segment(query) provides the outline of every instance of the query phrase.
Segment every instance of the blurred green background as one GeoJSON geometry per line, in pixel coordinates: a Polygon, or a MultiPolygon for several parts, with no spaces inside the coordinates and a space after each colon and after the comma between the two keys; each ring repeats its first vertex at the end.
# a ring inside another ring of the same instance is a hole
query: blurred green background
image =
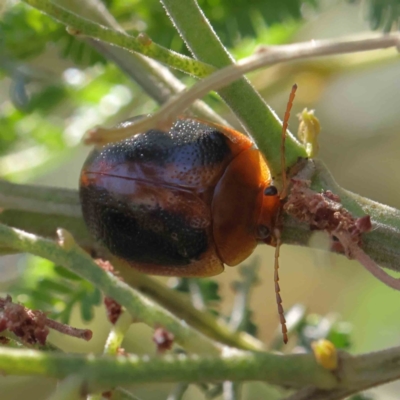
{"type": "MultiPolygon", "coordinates": [[[[0,40],[0,177],[16,182],[33,182],[46,185],[76,188],[81,166],[89,150],[80,141],[85,131],[96,124],[110,124],[131,116],[153,111],[157,105],[114,66],[109,64],[85,45],[67,37],[62,26],[20,4],[10,8],[11,3],[1,11],[0,40]],[[39,31],[42,39],[36,40],[39,31]]],[[[400,209],[400,173],[400,63],[395,50],[384,50],[275,66],[249,75],[252,81],[279,116],[283,115],[290,87],[295,81],[299,87],[290,124],[292,132],[296,132],[297,122],[295,115],[305,107],[315,109],[322,126],[319,157],[326,163],[340,185],[359,194],[400,209]]],[[[353,325],[353,353],[366,352],[397,345],[400,323],[397,319],[399,294],[377,281],[357,263],[338,256],[313,249],[312,245],[306,248],[283,246],[280,261],[281,288],[285,308],[297,303],[308,305],[310,312],[322,314],[337,312],[353,325]]],[[[258,45],[340,37],[370,32],[370,23],[389,29],[396,15],[377,12],[373,2],[347,2],[330,0],[302,2],[298,0],[266,2],[204,0],[201,4],[224,41],[238,58],[251,54],[258,45]],[[365,17],[374,10],[370,21],[365,17]]],[[[107,5],[125,28],[131,31],[146,30],[153,40],[178,51],[183,49],[179,36],[173,31],[158,1],[109,1],[107,5]]],[[[274,336],[277,324],[273,276],[273,249],[261,246],[256,252],[262,256],[261,282],[254,290],[251,304],[260,340],[267,342],[274,336]]],[[[56,386],[54,380],[6,377],[0,377],[1,400],[46,398],[56,386]]],[[[101,352],[110,327],[102,309],[97,308],[91,326],[95,331],[93,341],[86,343],[52,334],[55,343],[68,351],[101,352]]],[[[0,258],[0,292],[7,293],[27,267],[38,262],[29,257],[4,256],[0,258]]],[[[141,324],[132,325],[123,346],[128,350],[139,353],[154,352],[150,330],[141,324]]],[[[225,273],[215,278],[220,283],[221,313],[230,314],[233,296],[230,283],[237,278],[237,268],[227,268],[225,273]]],[[[279,398],[279,392],[259,383],[244,385],[244,398],[251,399],[279,398]]],[[[143,399],[165,399],[172,386],[167,384],[135,387],[135,394],[143,399]]],[[[373,391],[376,399],[397,399],[400,386],[395,383],[373,391]]],[[[183,399],[201,399],[201,395],[197,389],[191,388],[183,399]]],[[[85,325],[76,309],[70,323],[78,327],[85,325]]],[[[207,101],[228,118],[225,108],[219,106],[215,98],[211,97],[207,101]]]]}

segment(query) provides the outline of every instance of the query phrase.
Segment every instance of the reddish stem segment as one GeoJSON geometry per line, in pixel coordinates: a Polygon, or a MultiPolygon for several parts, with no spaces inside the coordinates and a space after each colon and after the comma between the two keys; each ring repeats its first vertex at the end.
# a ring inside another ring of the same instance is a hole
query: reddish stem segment
{"type": "Polygon", "coordinates": [[[51,319],[46,318],[45,322],[48,327],[66,335],[74,337],[88,341],[91,340],[93,334],[91,330],[85,329],[78,329],[51,319]]]}

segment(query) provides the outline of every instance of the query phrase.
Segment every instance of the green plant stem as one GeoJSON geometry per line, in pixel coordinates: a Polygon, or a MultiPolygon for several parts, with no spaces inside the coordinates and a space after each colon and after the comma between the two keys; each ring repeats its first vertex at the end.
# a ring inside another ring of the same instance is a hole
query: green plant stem
{"type": "MultiPolygon", "coordinates": [[[[400,240],[400,211],[372,201],[349,192],[337,185],[324,165],[319,161],[315,161],[316,169],[311,177],[316,177],[317,189],[328,189],[341,196],[344,204],[349,211],[358,217],[366,213],[371,214],[373,219],[373,231],[364,235],[364,244],[363,249],[380,265],[400,272],[400,248],[398,244],[400,240]]],[[[141,292],[149,296],[192,326],[209,336],[223,343],[243,349],[254,350],[262,350],[264,345],[246,333],[231,333],[226,324],[218,323],[213,316],[195,309],[178,294],[170,290],[150,277],[140,273],[126,265],[118,263],[117,267],[126,283],[136,288],[141,292]]],[[[80,244],[91,249],[95,245],[90,237],[84,224],[82,218],[63,217],[56,215],[49,215],[45,213],[35,213],[25,212],[21,206],[19,210],[7,209],[0,213],[0,222],[43,236],[55,237],[56,228],[63,226],[74,234],[80,244]]],[[[40,200],[42,208],[46,209],[46,203],[52,204],[57,203],[60,208],[64,210],[63,189],[26,185],[20,185],[8,183],[1,191],[4,203],[0,200],[0,208],[12,207],[11,202],[6,200],[8,195],[13,198],[23,195],[29,204],[29,198],[34,203],[38,201],[38,193],[46,193],[40,200]]],[[[299,223],[291,218],[286,218],[283,231],[283,243],[308,246],[312,232],[307,225],[299,223]]],[[[79,200],[77,191],[68,191],[68,195],[64,206],[69,207],[71,203],[78,204],[79,200]]],[[[0,251],[7,253],[18,251],[6,240],[0,240],[0,251]]],[[[27,208],[32,209],[28,204],[27,208]]]]}
{"type": "Polygon", "coordinates": [[[81,218],[81,210],[80,201],[76,194],[76,190],[62,189],[55,190],[50,187],[31,185],[18,185],[0,179],[0,208],[9,209],[46,214],[54,214],[71,217],[81,218]]]}
{"type": "Polygon", "coordinates": [[[76,373],[84,379],[85,386],[90,392],[112,385],[139,383],[184,382],[227,381],[238,382],[252,380],[264,381],[289,388],[300,388],[315,387],[319,394],[324,393],[325,397],[314,397],[319,399],[340,398],[338,397],[328,397],[329,391],[347,393],[361,390],[399,379],[400,375],[400,348],[396,347],[377,352],[354,356],[350,356],[345,353],[340,353],[339,369],[332,373],[317,365],[312,354],[293,354],[284,356],[270,353],[246,352],[227,348],[221,356],[201,356],[171,355],[151,358],[132,355],[114,357],[106,356],[82,355],[43,352],[35,350],[13,349],[2,347],[0,351],[0,370],[9,375],[30,376],[44,376],[62,379],[76,373]]]}
{"type": "MultiPolygon", "coordinates": [[[[113,325],[106,342],[103,353],[105,355],[116,355],[121,345],[127,331],[132,323],[132,317],[127,311],[123,311],[118,318],[114,325],[113,325]]],[[[101,400],[103,396],[100,394],[94,394],[89,396],[87,400],[101,400]]]]}
{"type": "Polygon", "coordinates": [[[35,350],[0,348],[0,368],[5,374],[22,376],[31,375],[52,377],[62,379],[72,374],[77,374],[84,378],[85,386],[91,391],[114,385],[138,383],[165,382],[190,382],[197,383],[207,381],[219,382],[228,380],[234,382],[258,380],[291,388],[300,388],[312,387],[322,390],[340,390],[347,391],[360,390],[398,379],[400,375],[400,346],[381,351],[357,356],[351,356],[345,353],[340,353],[339,369],[332,373],[317,365],[312,354],[299,354],[281,355],[259,352],[246,352],[227,348],[221,356],[207,356],[169,355],[151,358],[132,355],[112,357],[108,356],[80,355],[42,352],[35,350]]]}
{"type": "Polygon", "coordinates": [[[198,278],[192,278],[188,280],[188,282],[189,294],[191,302],[191,303],[195,309],[202,311],[207,311],[207,307],[201,289],[198,278]]]}
{"type": "Polygon", "coordinates": [[[63,381],[58,384],[56,389],[53,394],[48,397],[47,400],[82,400],[82,391],[83,387],[84,377],[79,375],[76,375],[71,372],[71,375],[67,376],[63,381]]]}
{"type": "Polygon", "coordinates": [[[309,385],[327,389],[336,387],[338,383],[336,377],[316,363],[312,355],[292,355],[282,356],[274,354],[245,352],[231,349],[220,356],[204,356],[168,355],[161,357],[150,358],[146,356],[142,358],[134,355],[112,357],[108,356],[82,355],[47,353],[31,350],[25,350],[0,348],[0,369],[5,373],[11,375],[41,375],[61,379],[73,373],[78,373],[85,378],[89,391],[97,390],[114,385],[158,382],[188,382],[261,380],[291,387],[303,387],[309,385]]]}
{"type": "Polygon", "coordinates": [[[125,335],[129,328],[132,323],[132,316],[124,310],[116,322],[113,326],[107,339],[104,350],[103,354],[108,355],[113,355],[117,354],[117,352],[121,345],[125,335]]]}
{"type": "Polygon", "coordinates": [[[152,327],[161,326],[174,334],[176,341],[186,349],[198,353],[205,353],[218,354],[220,350],[215,343],[187,325],[184,321],[180,320],[170,313],[121,281],[116,277],[99,268],[89,255],[76,245],[71,236],[65,232],[64,245],[23,232],[0,224],[0,242],[4,242],[11,247],[48,259],[67,268],[91,282],[96,286],[106,295],[112,298],[125,307],[132,316],[152,327]]]}
{"type": "MultiPolygon", "coordinates": [[[[235,292],[235,296],[229,321],[229,327],[234,332],[238,332],[244,330],[250,322],[249,303],[251,291],[258,280],[258,274],[260,263],[258,256],[251,265],[243,265],[240,267],[241,281],[233,281],[233,288],[235,292]]],[[[229,381],[224,381],[222,385],[223,396],[224,400],[239,400],[241,396],[241,383],[229,381]]]]}
{"type": "Polygon", "coordinates": [[[126,390],[122,388],[116,388],[113,393],[111,399],[112,400],[140,400],[139,398],[133,395],[129,392],[126,390]]]}
{"type": "Polygon", "coordinates": [[[171,67],[197,77],[203,77],[208,75],[215,70],[212,66],[202,63],[191,58],[174,52],[152,42],[150,38],[140,39],[114,30],[79,16],[47,0],[22,0],[27,4],[47,14],[67,26],[69,33],[80,36],[85,36],[124,48],[129,51],[134,51],[149,57],[171,67]]]}
{"type": "Polygon", "coordinates": [[[113,257],[112,262],[119,274],[127,284],[135,288],[156,301],[172,312],[178,317],[184,320],[191,326],[208,336],[222,343],[242,349],[246,350],[261,351],[265,349],[264,345],[262,342],[245,332],[232,332],[228,325],[222,321],[218,321],[210,313],[198,310],[191,305],[182,294],[176,292],[161,284],[147,275],[141,273],[131,267],[124,262],[113,257]]]}
{"type": "Polygon", "coordinates": [[[182,400],[185,393],[188,388],[188,384],[186,383],[180,383],[176,385],[169,395],[168,394],[167,400],[182,400]]]}
{"type": "Polygon", "coordinates": [[[226,400],[240,400],[241,396],[241,391],[242,385],[239,383],[230,381],[227,381],[223,382],[223,399],[226,400]]]}
{"type": "MultiPolygon", "coordinates": [[[[133,52],[128,52],[121,48],[90,38],[85,38],[86,42],[93,47],[107,59],[113,62],[131,79],[141,86],[144,91],[157,102],[161,104],[165,102],[172,96],[184,90],[185,86],[180,80],[173,75],[168,68],[153,60],[140,54],[133,52]]],[[[70,1],[66,0],[61,0],[60,5],[64,6],[73,12],[118,31],[124,32],[122,28],[115,19],[109,12],[101,0],[91,0],[85,1],[83,7],[81,2],[77,0],[70,1]]],[[[228,124],[217,114],[204,102],[199,101],[191,106],[191,110],[195,115],[224,125],[228,124]]]]}
{"type": "Polygon", "coordinates": [[[2,331],[0,335],[10,340],[9,346],[12,347],[19,348],[23,347],[24,348],[39,350],[44,351],[56,352],[61,351],[58,347],[54,345],[47,340],[45,344],[44,345],[38,344],[40,343],[33,344],[29,344],[23,341],[17,336],[13,333],[9,331],[2,331]]]}
{"type": "MultiPolygon", "coordinates": [[[[141,86],[146,93],[157,102],[161,104],[168,100],[171,95],[171,91],[158,78],[155,72],[149,66],[148,59],[135,53],[130,53],[118,47],[90,38],[86,38],[85,41],[108,60],[113,62],[131,79],[141,86]]],[[[123,33],[123,30],[115,19],[108,11],[104,3],[100,0],[87,0],[83,2],[76,0],[58,0],[57,4],[83,17],[123,33]]],[[[158,65],[159,69],[166,68],[158,65]]]]}
{"type": "MultiPolygon", "coordinates": [[[[255,142],[266,158],[273,174],[277,174],[281,171],[280,150],[282,126],[276,115],[268,106],[251,85],[245,77],[218,91],[221,96],[248,130],[255,142]]],[[[234,61],[222,44],[195,0],[161,0],[171,19],[186,43],[188,47],[195,57],[200,60],[216,67],[221,68],[234,63],[234,61]]],[[[297,161],[298,157],[306,157],[305,150],[289,132],[288,132],[285,151],[287,167],[291,166],[297,161]]]]}
{"type": "Polygon", "coordinates": [[[5,333],[9,333],[8,332],[2,331],[0,334],[0,346],[4,347],[15,348],[19,349],[19,348],[23,347],[23,344],[13,338],[9,337],[10,336],[5,333]]]}
{"type": "Polygon", "coordinates": [[[246,326],[248,322],[249,303],[251,292],[258,280],[258,274],[260,263],[258,258],[253,261],[252,265],[244,265],[240,267],[240,271],[242,278],[240,281],[235,281],[234,283],[235,296],[229,321],[229,326],[231,330],[235,332],[243,330],[246,326]]]}

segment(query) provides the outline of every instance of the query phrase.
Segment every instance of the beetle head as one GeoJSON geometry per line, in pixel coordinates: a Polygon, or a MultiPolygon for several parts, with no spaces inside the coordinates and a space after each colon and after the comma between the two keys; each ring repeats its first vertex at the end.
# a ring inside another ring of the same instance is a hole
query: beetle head
{"type": "Polygon", "coordinates": [[[261,191],[259,195],[261,198],[261,206],[260,213],[258,219],[256,236],[259,241],[276,247],[276,239],[274,233],[277,227],[278,217],[281,206],[281,201],[280,196],[276,187],[269,184],[262,187],[261,191]]]}

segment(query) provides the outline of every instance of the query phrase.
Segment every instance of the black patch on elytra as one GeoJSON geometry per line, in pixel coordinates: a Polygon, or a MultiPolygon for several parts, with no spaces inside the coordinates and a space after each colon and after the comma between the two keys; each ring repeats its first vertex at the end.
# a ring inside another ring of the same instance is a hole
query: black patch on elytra
{"type": "Polygon", "coordinates": [[[224,134],[213,127],[195,120],[187,119],[182,119],[175,122],[169,132],[165,132],[153,129],[120,142],[108,145],[101,152],[102,159],[111,163],[137,162],[150,163],[163,167],[169,164],[187,165],[189,167],[205,166],[219,163],[226,159],[231,153],[228,142],[229,140],[224,134]]]}
{"type": "Polygon", "coordinates": [[[90,231],[96,239],[101,241],[113,254],[128,261],[165,265],[184,266],[189,264],[194,259],[198,259],[206,250],[208,245],[207,232],[202,229],[195,229],[189,225],[183,216],[160,208],[147,209],[143,206],[133,207],[128,205],[123,202],[119,202],[106,191],[93,185],[81,187],[80,192],[83,214],[90,231]]]}

